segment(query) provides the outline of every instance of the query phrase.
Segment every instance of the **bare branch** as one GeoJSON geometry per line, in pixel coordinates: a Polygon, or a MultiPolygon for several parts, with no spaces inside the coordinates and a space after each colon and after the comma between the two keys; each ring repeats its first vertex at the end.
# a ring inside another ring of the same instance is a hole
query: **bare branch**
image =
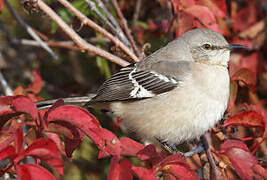
{"type": "Polygon", "coordinates": [[[57,15],[54,11],[41,0],[38,0],[38,4],[39,8],[45,12],[51,19],[55,21],[70,38],[80,47],[82,52],[87,51],[103,57],[109,60],[122,66],[127,66],[129,63],[122,59],[108,52],[96,47],[89,43],[85,41],[71,28],[57,15]]]}
{"type": "Polygon", "coordinates": [[[50,47],[48,47],[46,43],[41,40],[40,38],[33,30],[29,25],[25,23],[23,19],[15,12],[7,0],[4,0],[4,2],[7,7],[7,8],[14,17],[19,23],[20,24],[24,27],[31,37],[37,41],[43,49],[45,49],[54,59],[58,59],[58,57],[53,51],[50,47]]]}
{"type": "MultiPolygon", "coordinates": [[[[74,41],[65,41],[57,42],[49,40],[50,41],[46,41],[46,42],[49,46],[56,47],[60,47],[73,50],[80,51],[80,48],[76,46],[73,42],[74,41]]],[[[24,39],[12,39],[11,42],[15,44],[18,44],[30,46],[35,46],[39,47],[41,45],[37,42],[32,40],[24,39]]]]}
{"type": "Polygon", "coordinates": [[[121,40],[128,46],[130,46],[130,43],[124,34],[121,28],[116,20],[113,16],[107,9],[104,4],[101,0],[96,0],[97,3],[100,8],[102,8],[102,9],[106,15],[107,17],[116,28],[116,34],[119,38],[121,40]]]}
{"type": "Polygon", "coordinates": [[[0,83],[2,87],[3,91],[4,89],[4,94],[7,96],[12,96],[13,95],[13,91],[12,90],[9,86],[2,73],[1,71],[0,73],[0,83]]]}
{"type": "Polygon", "coordinates": [[[88,18],[79,11],[68,2],[69,1],[63,0],[58,0],[60,3],[70,10],[73,14],[79,18],[83,25],[84,24],[85,24],[89,26],[95,30],[102,34],[112,41],[117,46],[118,46],[128,55],[136,62],[140,61],[139,60],[137,56],[125,45],[118,39],[101,27],[88,18]]]}
{"type": "Polygon", "coordinates": [[[118,4],[117,0],[112,0],[114,6],[120,19],[121,19],[123,27],[125,31],[126,35],[130,41],[131,44],[134,49],[136,54],[137,54],[140,59],[142,55],[141,55],[140,51],[137,46],[132,36],[128,27],[127,22],[122,13],[118,4]]]}
{"type": "Polygon", "coordinates": [[[136,25],[136,23],[139,17],[140,10],[142,2],[142,0],[137,0],[134,13],[132,21],[132,27],[135,27],[136,25]]]}
{"type": "MultiPolygon", "coordinates": [[[[107,24],[112,31],[113,33],[117,34],[117,32],[116,27],[109,21],[110,20],[105,17],[107,16],[105,16],[100,12],[96,6],[96,4],[90,0],[86,0],[84,1],[88,4],[91,9],[92,10],[100,17],[105,24],[107,24]]],[[[119,35],[118,37],[127,45],[129,45],[129,43],[127,39],[126,38],[122,38],[121,39],[119,35]],[[124,41],[126,39],[125,43],[124,41]]]]}
{"type": "Polygon", "coordinates": [[[216,164],[214,160],[209,146],[211,146],[208,144],[210,144],[208,140],[209,139],[211,139],[210,135],[207,131],[205,134],[201,136],[201,139],[204,146],[205,152],[206,150],[207,157],[211,166],[213,172],[215,176],[215,179],[217,180],[222,179],[222,178],[221,174],[217,168],[216,164]]]}

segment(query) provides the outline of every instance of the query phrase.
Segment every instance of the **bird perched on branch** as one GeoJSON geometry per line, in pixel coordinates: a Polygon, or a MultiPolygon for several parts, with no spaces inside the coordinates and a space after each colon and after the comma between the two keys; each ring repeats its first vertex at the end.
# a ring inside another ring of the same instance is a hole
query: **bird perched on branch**
{"type": "MultiPolygon", "coordinates": [[[[220,34],[211,30],[205,29],[195,29],[187,32],[178,38],[141,61],[123,68],[102,84],[93,98],[84,97],[80,102],[88,101],[85,106],[89,107],[105,109],[113,112],[115,116],[122,118],[122,123],[131,131],[135,132],[140,138],[151,141],[159,140],[172,145],[193,139],[203,134],[222,118],[227,107],[229,95],[229,82],[228,63],[230,59],[230,51],[235,48],[241,48],[241,45],[228,44],[224,37],[220,34]]],[[[74,100],[69,99],[68,101],[75,103],[74,100]]]]}

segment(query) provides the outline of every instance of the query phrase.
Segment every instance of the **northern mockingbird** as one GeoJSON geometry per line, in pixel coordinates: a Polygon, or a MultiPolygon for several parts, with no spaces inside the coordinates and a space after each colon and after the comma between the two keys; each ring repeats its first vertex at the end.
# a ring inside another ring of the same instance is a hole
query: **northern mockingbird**
{"type": "Polygon", "coordinates": [[[202,135],[218,121],[222,118],[227,107],[229,95],[229,83],[228,62],[230,59],[230,51],[234,48],[240,48],[240,45],[228,44],[224,37],[220,34],[211,30],[205,29],[196,29],[187,32],[177,39],[152,54],[143,60],[123,68],[102,84],[97,93],[85,106],[89,107],[105,109],[113,112],[115,116],[122,118],[122,122],[130,131],[134,131],[141,139],[152,141],[158,139],[169,144],[178,144],[184,141],[190,140],[202,135]]]}

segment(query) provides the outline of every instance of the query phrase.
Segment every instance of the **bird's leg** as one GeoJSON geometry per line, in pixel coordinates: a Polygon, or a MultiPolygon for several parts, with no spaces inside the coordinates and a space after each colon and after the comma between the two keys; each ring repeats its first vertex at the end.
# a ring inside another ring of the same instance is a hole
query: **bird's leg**
{"type": "Polygon", "coordinates": [[[197,154],[204,151],[205,147],[201,144],[200,143],[197,147],[192,150],[185,153],[184,154],[185,157],[189,157],[195,155],[193,154],[197,154]]]}
{"type": "Polygon", "coordinates": [[[198,144],[197,147],[190,151],[186,152],[185,153],[178,150],[176,145],[174,144],[170,144],[166,141],[163,141],[157,138],[156,138],[159,143],[161,144],[162,148],[171,154],[173,154],[177,153],[186,156],[184,157],[189,157],[204,151],[205,149],[206,151],[209,147],[208,143],[207,142],[207,141],[202,140],[202,139],[201,137],[202,143],[198,144]]]}

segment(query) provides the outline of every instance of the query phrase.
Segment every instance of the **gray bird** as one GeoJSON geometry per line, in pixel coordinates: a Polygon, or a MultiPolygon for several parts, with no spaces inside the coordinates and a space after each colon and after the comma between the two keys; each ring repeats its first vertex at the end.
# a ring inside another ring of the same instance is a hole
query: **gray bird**
{"type": "MultiPolygon", "coordinates": [[[[228,63],[230,59],[230,51],[234,48],[239,48],[242,46],[228,44],[224,37],[220,34],[214,31],[206,29],[195,29],[187,32],[177,39],[171,42],[166,46],[160,49],[141,61],[123,68],[102,84],[97,93],[85,106],[89,107],[105,109],[113,112],[115,116],[122,118],[122,122],[125,127],[131,131],[135,132],[141,139],[154,142],[156,138],[169,144],[179,144],[185,141],[191,140],[202,135],[219,121],[223,116],[227,106],[229,95],[229,82],[228,63]]],[[[88,97],[84,97],[80,102],[88,101],[88,97]]]]}

